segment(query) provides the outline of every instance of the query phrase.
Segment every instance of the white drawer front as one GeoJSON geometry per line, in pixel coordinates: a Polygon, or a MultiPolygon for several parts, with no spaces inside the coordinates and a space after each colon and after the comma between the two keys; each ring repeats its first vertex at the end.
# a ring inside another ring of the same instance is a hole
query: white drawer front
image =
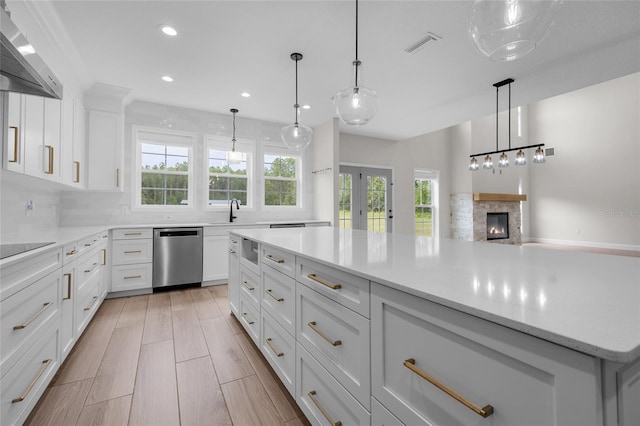
{"type": "Polygon", "coordinates": [[[248,299],[245,295],[241,294],[240,297],[240,313],[239,320],[249,335],[257,346],[260,347],[260,309],[255,307],[248,299]]]}
{"type": "Polygon", "coordinates": [[[262,299],[261,303],[262,309],[266,309],[283,328],[292,335],[295,335],[295,280],[281,273],[269,268],[263,268],[262,275],[262,299]]]}
{"type": "Polygon", "coordinates": [[[62,279],[62,273],[61,269],[42,278],[33,284],[0,303],[0,319],[1,339],[0,351],[1,355],[0,374],[4,375],[16,362],[34,342],[38,335],[54,321],[59,317],[59,295],[62,279]]]}
{"type": "Polygon", "coordinates": [[[368,318],[370,306],[370,290],[369,281],[363,278],[352,275],[304,258],[298,257],[296,273],[296,280],[333,300],[343,305],[368,318]]]}
{"type": "Polygon", "coordinates": [[[63,247],[63,264],[68,264],[68,263],[73,261],[78,257],[79,251],[78,242],[73,242],[75,243],[68,244],[63,247]]]}
{"type": "Polygon", "coordinates": [[[234,234],[231,234],[229,238],[229,249],[232,250],[237,253],[240,249],[240,245],[241,237],[238,236],[234,234]]]}
{"type": "Polygon", "coordinates": [[[46,333],[39,339],[19,361],[0,381],[0,393],[1,403],[0,407],[1,419],[0,423],[7,426],[16,424],[22,425],[51,380],[59,366],[58,353],[58,330],[55,326],[48,329],[46,333]]]}
{"type": "Polygon", "coordinates": [[[139,263],[149,263],[153,261],[153,240],[149,239],[150,240],[118,240],[113,242],[112,249],[112,265],[119,265],[139,263]]]}
{"type": "Polygon", "coordinates": [[[152,263],[145,264],[123,265],[112,266],[112,286],[111,290],[115,292],[148,288],[152,288],[152,274],[153,270],[152,263]]]}
{"type": "Polygon", "coordinates": [[[371,401],[371,426],[404,426],[404,424],[392,414],[381,404],[374,398],[372,396],[371,401]]]}
{"type": "Polygon", "coordinates": [[[297,294],[297,341],[301,344],[367,409],[370,405],[370,359],[369,355],[370,341],[370,333],[369,320],[340,305],[304,286],[299,286],[297,294]]]}
{"type": "Polygon", "coordinates": [[[81,252],[88,250],[98,245],[102,242],[102,239],[101,234],[97,234],[90,236],[80,241],[76,244],[77,246],[78,251],[81,252]]]}
{"type": "Polygon", "coordinates": [[[342,425],[370,425],[370,413],[362,407],[351,394],[344,389],[307,351],[298,344],[296,358],[296,401],[311,423],[320,425],[335,424],[340,421],[342,425]]]}
{"type": "Polygon", "coordinates": [[[101,274],[95,274],[76,292],[77,299],[75,321],[75,325],[78,337],[82,332],[97,310],[100,304],[100,286],[101,274]]]}
{"type": "Polygon", "coordinates": [[[274,370],[291,395],[295,397],[295,361],[296,363],[295,351],[296,343],[294,337],[290,335],[266,312],[262,310],[262,319],[261,326],[262,330],[260,348],[263,354],[274,370]]]}
{"type": "Polygon", "coordinates": [[[290,277],[295,278],[295,255],[269,246],[262,246],[262,263],[275,269],[290,277]]]}
{"type": "Polygon", "coordinates": [[[132,228],[130,229],[116,229],[112,230],[112,238],[115,240],[138,239],[153,239],[153,228],[132,228]]]}
{"type": "Polygon", "coordinates": [[[262,288],[261,281],[260,277],[255,274],[244,266],[240,266],[240,292],[244,294],[250,300],[254,303],[256,307],[260,306],[260,298],[262,293],[261,288],[262,288]]]}
{"type": "Polygon", "coordinates": [[[28,258],[28,259],[5,266],[1,267],[0,294],[0,301],[8,297],[62,266],[62,247],[57,248],[28,258]]]}
{"type": "Polygon", "coordinates": [[[94,250],[82,255],[78,260],[78,274],[77,278],[78,286],[82,287],[84,283],[94,275],[101,271],[101,266],[103,262],[103,253],[99,250],[94,250]]]}
{"type": "Polygon", "coordinates": [[[413,425],[472,424],[502,425],[601,424],[602,416],[596,402],[601,397],[598,388],[600,368],[596,359],[407,294],[375,284],[372,293],[372,335],[379,337],[372,339],[372,394],[404,423],[413,425]],[[480,410],[490,413],[489,404],[494,412],[485,418],[431,383],[434,379],[480,410]]]}

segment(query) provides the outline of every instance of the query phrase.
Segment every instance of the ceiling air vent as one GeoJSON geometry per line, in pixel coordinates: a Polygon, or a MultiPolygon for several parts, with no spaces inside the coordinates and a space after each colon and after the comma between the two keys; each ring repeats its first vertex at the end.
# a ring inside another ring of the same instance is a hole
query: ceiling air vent
{"type": "Polygon", "coordinates": [[[408,53],[413,53],[419,50],[425,46],[433,44],[437,41],[442,39],[442,37],[435,34],[429,31],[424,37],[412,44],[408,47],[403,50],[408,53]]]}

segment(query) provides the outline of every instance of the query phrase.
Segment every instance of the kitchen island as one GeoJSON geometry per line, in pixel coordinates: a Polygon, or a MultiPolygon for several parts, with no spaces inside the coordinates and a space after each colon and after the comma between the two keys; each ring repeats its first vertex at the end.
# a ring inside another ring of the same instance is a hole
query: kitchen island
{"type": "Polygon", "coordinates": [[[238,281],[230,283],[230,306],[285,383],[309,418],[348,422],[379,424],[396,420],[406,423],[465,424],[491,421],[495,424],[639,424],[640,416],[637,401],[640,394],[640,260],[635,258],[428,238],[332,228],[233,231],[231,237],[240,250],[238,281]],[[270,356],[277,339],[292,350],[296,370],[281,364],[286,355],[270,356]],[[310,387],[325,387],[336,399],[325,397],[310,387]],[[237,306],[233,306],[235,286],[239,289],[237,306]],[[357,344],[344,343],[348,334],[357,344]],[[314,377],[323,370],[327,376],[314,377]]]}

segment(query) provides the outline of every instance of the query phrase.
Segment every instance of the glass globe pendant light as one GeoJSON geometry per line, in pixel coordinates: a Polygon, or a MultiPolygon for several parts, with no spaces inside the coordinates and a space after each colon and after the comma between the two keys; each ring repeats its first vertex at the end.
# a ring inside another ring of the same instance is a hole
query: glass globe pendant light
{"type": "Polygon", "coordinates": [[[516,0],[475,0],[473,5],[468,27],[468,31],[474,44],[479,51],[494,61],[511,61],[522,57],[533,51],[548,33],[554,22],[554,12],[560,1],[556,0],[542,1],[516,0]]]}
{"type": "Polygon", "coordinates": [[[311,143],[313,135],[313,129],[308,126],[298,123],[299,110],[300,106],[298,103],[298,61],[302,60],[303,55],[299,53],[291,53],[290,58],[295,61],[295,102],[294,106],[295,114],[295,119],[294,123],[284,127],[281,130],[281,137],[285,145],[290,149],[298,152],[303,150],[311,143]]]}
{"type": "Polygon", "coordinates": [[[355,49],[355,59],[353,62],[355,79],[354,86],[350,87],[338,92],[333,98],[334,105],[338,116],[345,124],[352,125],[363,125],[370,121],[377,113],[378,105],[378,98],[377,93],[373,90],[358,84],[358,77],[361,73],[362,63],[358,58],[358,0],[356,0],[356,26],[355,49]]]}
{"type": "Polygon", "coordinates": [[[544,152],[541,147],[539,147],[535,150],[533,158],[533,163],[538,164],[544,163],[545,161],[545,157],[544,152]]]}
{"type": "Polygon", "coordinates": [[[509,161],[508,157],[505,152],[502,152],[499,158],[499,160],[498,164],[499,168],[505,168],[509,167],[509,161]]]}
{"type": "Polygon", "coordinates": [[[242,161],[243,153],[238,151],[236,151],[235,147],[236,143],[235,132],[236,128],[235,123],[235,116],[240,110],[233,108],[229,110],[233,115],[233,129],[232,146],[232,150],[227,153],[227,162],[230,164],[238,164],[242,161]]]}
{"type": "Polygon", "coordinates": [[[484,159],[483,165],[483,169],[493,169],[493,163],[490,155],[486,155],[484,159]]]}
{"type": "Polygon", "coordinates": [[[524,151],[523,152],[521,148],[517,153],[516,156],[514,163],[519,166],[524,165],[526,165],[526,157],[524,151]]]}
{"type": "Polygon", "coordinates": [[[476,171],[479,169],[479,165],[477,159],[474,157],[472,157],[470,161],[469,168],[470,171],[476,171]]]}

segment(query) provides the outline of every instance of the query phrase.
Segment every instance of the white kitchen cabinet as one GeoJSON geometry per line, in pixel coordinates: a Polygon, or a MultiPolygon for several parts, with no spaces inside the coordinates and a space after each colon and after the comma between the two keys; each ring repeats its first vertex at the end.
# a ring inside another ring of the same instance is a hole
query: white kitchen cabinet
{"type": "Polygon", "coordinates": [[[88,109],[88,115],[88,190],[123,191],[123,146],[124,142],[123,133],[123,114],[114,112],[88,109]]]}
{"type": "Polygon", "coordinates": [[[69,93],[65,93],[62,103],[62,162],[61,166],[62,178],[62,182],[66,185],[76,188],[85,188],[85,170],[86,164],[84,158],[84,152],[85,138],[84,131],[85,113],[81,101],[73,96],[69,93]]]}
{"type": "Polygon", "coordinates": [[[112,241],[111,246],[111,287],[109,291],[114,293],[135,290],[150,290],[152,286],[153,266],[153,228],[123,228],[111,230],[112,241]]]}
{"type": "Polygon", "coordinates": [[[202,286],[207,286],[221,283],[227,280],[229,276],[229,239],[228,232],[223,230],[211,230],[205,226],[203,240],[203,269],[202,286]]]}
{"type": "Polygon", "coordinates": [[[296,356],[295,352],[296,344],[295,338],[291,335],[281,326],[273,318],[266,310],[261,310],[261,326],[260,341],[258,345],[262,353],[291,395],[295,397],[295,372],[296,356]]]}
{"type": "Polygon", "coordinates": [[[267,311],[290,335],[295,335],[295,326],[296,314],[295,310],[296,304],[296,284],[294,279],[278,271],[263,265],[262,272],[262,289],[261,308],[267,311]]]}
{"type": "Polygon", "coordinates": [[[24,173],[24,124],[23,120],[24,114],[24,95],[12,92],[6,92],[2,94],[3,108],[7,108],[7,121],[5,129],[3,148],[3,167],[7,170],[19,173],[24,173]]]}
{"type": "Polygon", "coordinates": [[[24,116],[23,120],[24,126],[24,174],[57,182],[61,181],[60,165],[61,129],[61,105],[59,100],[29,95],[24,95],[24,116]]]}
{"type": "Polygon", "coordinates": [[[371,300],[371,335],[379,337],[372,339],[371,349],[372,395],[403,423],[415,425],[478,424],[506,425],[523,424],[602,424],[602,407],[596,402],[600,400],[599,383],[601,375],[600,363],[597,359],[410,295],[382,285],[373,284],[371,300]],[[447,386],[449,392],[435,384],[447,386]]]}
{"type": "Polygon", "coordinates": [[[261,321],[260,312],[260,307],[255,305],[246,295],[241,293],[240,296],[240,304],[239,309],[240,313],[239,320],[248,334],[258,347],[260,344],[261,321]]]}
{"type": "Polygon", "coordinates": [[[228,299],[231,312],[237,317],[239,317],[240,291],[240,237],[233,234],[230,234],[228,242],[229,264],[228,291],[228,299]]]}
{"type": "Polygon", "coordinates": [[[101,253],[97,247],[90,250],[79,257],[77,261],[78,267],[76,296],[77,296],[75,316],[75,330],[76,336],[80,336],[97,310],[101,303],[100,282],[102,278],[101,273],[102,258],[101,253]]]}

